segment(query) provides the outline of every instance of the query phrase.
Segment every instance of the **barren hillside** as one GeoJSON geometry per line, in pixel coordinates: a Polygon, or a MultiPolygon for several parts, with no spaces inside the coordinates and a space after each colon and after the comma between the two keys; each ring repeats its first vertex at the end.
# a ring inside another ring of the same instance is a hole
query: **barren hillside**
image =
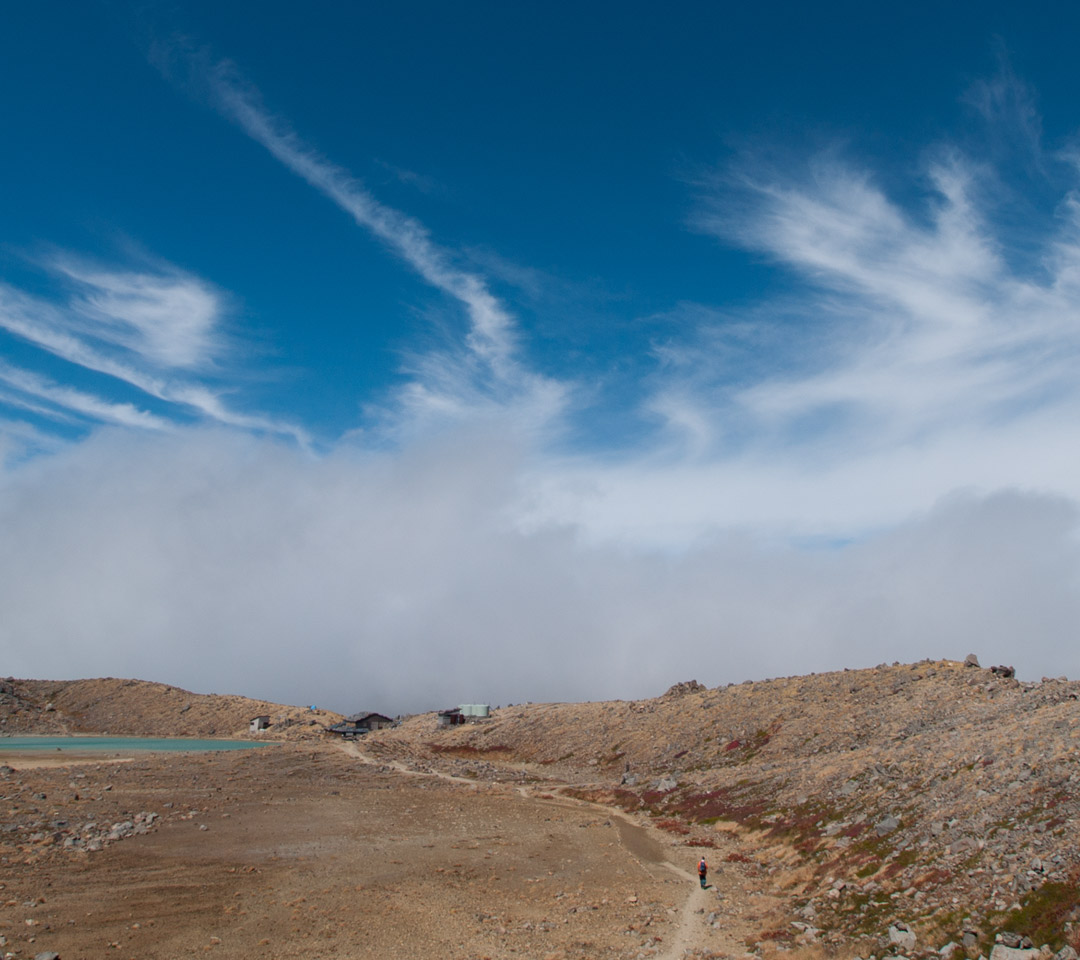
{"type": "MultiPolygon", "coordinates": [[[[1025,926],[1037,943],[1062,944],[1080,915],[1078,906],[1080,745],[1080,684],[1059,679],[1025,684],[975,666],[942,660],[706,689],[688,682],[651,701],[529,705],[499,710],[490,722],[436,731],[432,717],[419,717],[371,739],[368,746],[478,777],[515,775],[569,782],[574,794],[642,813],[688,843],[710,845],[721,831],[739,836],[744,855],[763,865],[790,897],[794,920],[836,941],[879,931],[894,919],[906,920],[929,942],[961,941],[966,929],[983,942],[993,931],[1025,926]]],[[[795,937],[798,926],[772,936],[795,937]]]]}
{"type": "Polygon", "coordinates": [[[7,735],[52,733],[234,738],[247,736],[250,719],[261,714],[271,716],[271,727],[264,735],[276,739],[298,739],[322,736],[325,728],[341,719],[340,714],[229,695],[198,695],[167,684],[111,678],[68,681],[20,680],[9,678],[0,682],[0,731],[7,735]]]}
{"type": "MultiPolygon", "coordinates": [[[[779,906],[747,945],[867,944],[862,956],[889,946],[884,931],[895,930],[893,949],[911,957],[954,940],[973,958],[989,950],[996,932],[1017,931],[1058,948],[1076,939],[1080,929],[1080,684],[1062,678],[1027,684],[980,667],[947,660],[713,687],[683,682],[658,699],[574,704],[530,704],[497,709],[489,721],[439,730],[434,713],[415,716],[356,745],[363,755],[388,769],[440,772],[466,780],[514,782],[537,796],[566,795],[620,808],[666,831],[673,845],[717,850],[729,871],[758,874],[779,906]]],[[[91,732],[208,736],[244,736],[250,716],[270,714],[272,738],[319,738],[338,715],[235,697],[198,696],[165,685],[116,680],[58,682],[9,680],[0,687],[0,723],[4,732],[91,732]]]]}

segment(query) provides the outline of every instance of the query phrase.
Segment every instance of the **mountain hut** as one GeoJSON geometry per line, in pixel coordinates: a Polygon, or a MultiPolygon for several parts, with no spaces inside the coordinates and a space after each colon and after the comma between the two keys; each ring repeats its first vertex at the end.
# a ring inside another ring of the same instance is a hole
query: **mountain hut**
{"type": "Polygon", "coordinates": [[[394,720],[381,714],[373,712],[363,712],[347,717],[344,721],[329,728],[330,732],[341,735],[346,738],[352,738],[376,730],[394,726],[394,720]]]}

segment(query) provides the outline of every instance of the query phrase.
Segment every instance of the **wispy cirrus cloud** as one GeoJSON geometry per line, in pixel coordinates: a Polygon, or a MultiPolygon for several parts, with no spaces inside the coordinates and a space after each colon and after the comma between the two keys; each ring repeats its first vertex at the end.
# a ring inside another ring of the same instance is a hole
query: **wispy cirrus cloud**
{"type": "Polygon", "coordinates": [[[746,244],[796,272],[806,281],[800,324],[784,317],[792,353],[805,358],[728,393],[728,407],[779,437],[794,423],[817,415],[823,433],[846,433],[851,444],[879,447],[910,443],[944,431],[983,425],[987,430],[1050,406],[1077,404],[1080,392],[1073,373],[1080,350],[1080,293],[1075,270],[1080,258],[1078,206],[1070,193],[1061,201],[1055,233],[1045,237],[1038,271],[1022,272],[1009,258],[1008,239],[997,235],[991,211],[980,199],[979,169],[959,155],[931,165],[927,175],[931,190],[924,217],[893,202],[866,172],[835,163],[826,164],[801,183],[746,178],[742,183],[743,199],[750,198],[749,214],[732,219],[721,200],[710,200],[697,221],[700,228],[746,244]]]}
{"type": "Polygon", "coordinates": [[[109,402],[86,392],[63,384],[59,384],[43,376],[0,362],[0,382],[28,396],[37,398],[91,420],[137,428],[159,430],[165,429],[170,425],[168,421],[128,403],[109,402]]]}
{"type": "Polygon", "coordinates": [[[77,423],[77,418],[73,415],[59,409],[36,402],[19,393],[15,393],[9,390],[0,390],[0,405],[10,408],[27,412],[46,419],[62,423],[77,423]]]}
{"type": "Polygon", "coordinates": [[[241,78],[230,63],[220,62],[206,68],[219,107],[282,164],[328,198],[391,249],[427,283],[459,303],[470,321],[463,351],[433,351],[410,358],[407,371],[413,375],[398,397],[410,417],[452,420],[515,408],[525,424],[543,425],[559,414],[567,398],[568,384],[543,376],[520,361],[520,335],[511,312],[492,292],[483,277],[458,266],[452,253],[434,241],[428,229],[419,221],[378,201],[356,178],[309,146],[282,120],[265,108],[256,89],[241,78]]]}
{"type": "MultiPolygon", "coordinates": [[[[0,281],[0,329],[70,364],[103,376],[174,408],[185,419],[193,414],[230,426],[291,436],[303,444],[309,441],[305,430],[289,423],[232,409],[222,398],[222,387],[214,385],[222,351],[222,297],[203,281],[169,266],[157,272],[108,270],[84,264],[69,255],[48,260],[45,266],[69,286],[69,296],[46,299],[0,281]]],[[[170,419],[166,414],[151,415],[129,403],[116,403],[81,390],[69,391],[34,372],[7,367],[9,384],[17,374],[24,385],[18,388],[95,421],[158,429],[170,419]]]]}
{"type": "Polygon", "coordinates": [[[155,274],[141,272],[119,273],[90,268],[69,260],[54,261],[54,267],[79,287],[70,304],[73,318],[81,318],[80,328],[84,334],[116,345],[152,364],[168,369],[204,370],[213,364],[220,351],[221,296],[197,278],[178,272],[155,274]]]}
{"type": "MultiPolygon", "coordinates": [[[[528,524],[567,519],[598,541],[615,538],[680,550],[709,531],[734,527],[797,542],[845,542],[871,537],[927,509],[954,490],[1041,490],[1080,500],[1080,279],[1080,183],[1076,168],[1040,150],[1047,162],[1033,186],[1030,141],[1040,126],[1029,118],[1011,163],[991,168],[983,156],[974,159],[957,143],[936,146],[914,180],[888,190],[870,165],[831,152],[788,167],[746,162],[707,183],[693,227],[765,258],[785,274],[783,291],[745,307],[682,304],[672,310],[669,337],[652,347],[655,363],[638,410],[662,424],[649,443],[604,461],[576,456],[540,477],[528,524]],[[1023,195],[1034,215],[1017,219],[1015,197],[1023,195]]],[[[993,96],[1024,116],[1029,99],[1000,90],[993,96]]]]}

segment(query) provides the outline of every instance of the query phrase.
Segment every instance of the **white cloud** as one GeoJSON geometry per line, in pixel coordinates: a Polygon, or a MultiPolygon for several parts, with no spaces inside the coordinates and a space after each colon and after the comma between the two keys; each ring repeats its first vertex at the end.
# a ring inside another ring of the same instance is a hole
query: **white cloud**
{"type": "Polygon", "coordinates": [[[167,421],[127,403],[113,403],[30,372],[0,362],[0,381],[17,390],[83,416],[106,423],[146,429],[162,430],[168,427],[167,421]]]}
{"type": "Polygon", "coordinates": [[[414,377],[397,398],[413,424],[426,418],[443,423],[467,417],[501,415],[511,405],[518,413],[523,426],[530,422],[540,429],[560,414],[567,398],[568,386],[531,370],[518,356],[519,334],[513,318],[482,277],[457,266],[451,252],[437,244],[421,222],[379,202],[347,171],[322,157],[261,105],[258,93],[238,77],[230,64],[220,63],[211,70],[212,85],[222,109],[253,139],[262,145],[281,163],[327,197],[404,260],[426,282],[462,305],[470,321],[463,351],[433,352],[411,359],[410,370],[414,377]]]}
{"type": "Polygon", "coordinates": [[[24,395],[3,389],[0,393],[0,405],[28,412],[40,417],[62,423],[74,424],[78,423],[77,417],[62,410],[30,399],[24,395]]]}
{"type": "MultiPolygon", "coordinates": [[[[808,176],[745,180],[735,206],[713,197],[698,225],[763,253],[802,280],[800,293],[738,313],[679,306],[689,329],[654,348],[656,365],[638,414],[663,423],[658,437],[634,450],[566,453],[553,433],[579,393],[531,369],[513,313],[417,221],[380,203],[347,173],[310,149],[225,69],[217,70],[216,89],[222,108],[275,158],[353,217],[469,317],[462,343],[408,358],[405,384],[389,407],[398,446],[376,455],[347,440],[322,458],[244,431],[290,433],[290,427],[230,410],[200,374],[218,359],[220,305],[209,287],[183,274],[66,270],[76,296],[60,305],[0,286],[0,326],[57,356],[239,429],[217,433],[185,428],[160,437],[115,431],[1,473],[0,640],[9,671],[40,675],[126,674],[286,700],[395,711],[466,701],[648,695],[691,675],[707,683],[975,651],[987,662],[1014,662],[1026,677],[1077,671],[1072,632],[1080,607],[1077,505],[1080,501],[1080,385],[1073,372],[1080,347],[1080,218],[1075,197],[1066,194],[1038,269],[1020,269],[984,198],[983,171],[957,151],[940,151],[927,173],[928,195],[921,210],[899,204],[863,170],[824,160],[808,176]]],[[[2,377],[24,400],[104,422],[135,423],[142,410],[93,406],[93,399],[10,367],[2,377]]]]}
{"type": "MultiPolygon", "coordinates": [[[[57,259],[52,265],[76,286],[70,301],[58,303],[25,293],[10,284],[0,283],[0,328],[70,364],[110,377],[157,400],[187,408],[222,424],[291,436],[303,445],[309,441],[306,431],[290,423],[233,410],[221,399],[221,391],[192,375],[211,372],[220,338],[216,325],[221,313],[219,299],[205,284],[172,269],[158,275],[87,268],[70,257],[57,259]]],[[[108,423],[120,422],[115,411],[131,411],[128,424],[159,427],[159,418],[135,417],[133,405],[95,400],[83,391],[62,392],[50,387],[50,400],[77,413],[108,423]]],[[[30,371],[24,371],[28,383],[36,376],[30,371]]]]}
{"type": "Polygon", "coordinates": [[[1014,662],[1024,676],[1076,672],[1080,656],[1071,640],[1080,605],[1076,507],[1058,499],[1033,495],[955,496],[889,531],[843,549],[802,550],[746,532],[718,531],[678,555],[588,541],[573,524],[551,525],[523,532],[515,521],[531,492],[522,449],[496,432],[460,434],[377,457],[344,452],[315,462],[290,446],[233,434],[186,431],[156,440],[104,434],[66,452],[1,476],[0,643],[7,672],[52,676],[134,675],[218,692],[231,691],[353,710],[364,707],[394,712],[460,702],[645,696],[691,676],[709,684],[887,661],[978,653],[985,662],[1014,662]]]}
{"type": "Polygon", "coordinates": [[[1063,230],[1045,243],[1044,277],[1026,276],[1014,270],[990,220],[976,205],[976,172],[959,157],[932,167],[929,174],[935,195],[926,224],[894,204],[862,174],[832,163],[807,185],[749,184],[755,199],[750,215],[733,226],[716,208],[701,221],[705,228],[739,238],[803,275],[810,283],[803,312],[830,341],[817,347],[815,368],[761,379],[733,397],[737,413],[779,433],[794,419],[839,411],[862,426],[864,437],[850,435],[850,442],[894,446],[982,422],[989,436],[1002,421],[1059,403],[1071,408],[1080,393],[1071,370],[1080,352],[1080,299],[1072,273],[1078,256],[1075,211],[1070,199],[1062,206],[1063,230]]]}
{"type": "MultiPolygon", "coordinates": [[[[35,454],[55,453],[66,445],[65,441],[53,434],[43,431],[22,419],[10,417],[0,417],[0,468],[23,461],[28,455],[35,454]]],[[[51,411],[44,410],[36,404],[5,394],[0,399],[2,404],[41,415],[48,416],[51,411]]]]}
{"type": "Polygon", "coordinates": [[[198,279],[176,272],[160,275],[144,273],[119,273],[91,269],[69,261],[59,261],[55,266],[69,278],[78,282],[81,290],[72,303],[73,310],[89,321],[80,325],[85,334],[117,344],[164,369],[201,369],[213,363],[220,351],[218,340],[221,309],[219,297],[198,279]]]}

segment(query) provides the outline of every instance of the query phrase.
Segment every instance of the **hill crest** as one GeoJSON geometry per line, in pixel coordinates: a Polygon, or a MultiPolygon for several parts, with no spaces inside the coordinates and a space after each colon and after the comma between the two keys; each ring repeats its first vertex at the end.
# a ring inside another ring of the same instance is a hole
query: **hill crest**
{"type": "MultiPolygon", "coordinates": [[[[708,688],[694,682],[676,684],[659,698],[609,702],[528,704],[497,709],[490,720],[441,730],[433,713],[414,715],[395,728],[372,733],[359,745],[367,756],[403,767],[441,772],[471,780],[512,781],[622,808],[666,830],[675,844],[707,848],[737,837],[739,862],[756,863],[790,904],[792,921],[803,940],[840,943],[879,932],[894,921],[911,925],[927,943],[974,936],[972,956],[998,931],[1021,926],[1038,943],[1065,944],[1080,924],[1080,684],[1059,678],[1030,683],[964,663],[942,660],[783,678],[708,688]]],[[[237,697],[198,695],[162,684],[107,679],[78,681],[5,681],[0,688],[0,729],[7,733],[90,732],[137,735],[245,736],[251,716],[269,714],[269,738],[318,738],[340,715],[237,697]]]]}

